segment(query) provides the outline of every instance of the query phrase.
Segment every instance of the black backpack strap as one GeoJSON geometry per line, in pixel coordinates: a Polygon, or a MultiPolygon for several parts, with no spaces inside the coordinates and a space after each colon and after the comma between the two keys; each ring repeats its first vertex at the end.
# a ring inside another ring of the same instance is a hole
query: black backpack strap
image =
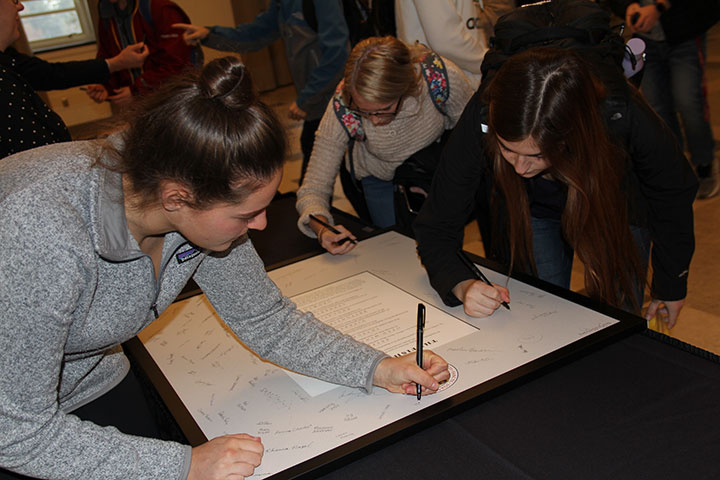
{"type": "Polygon", "coordinates": [[[314,2],[313,0],[302,0],[302,11],[305,21],[310,27],[313,31],[318,32],[318,22],[314,2]]]}

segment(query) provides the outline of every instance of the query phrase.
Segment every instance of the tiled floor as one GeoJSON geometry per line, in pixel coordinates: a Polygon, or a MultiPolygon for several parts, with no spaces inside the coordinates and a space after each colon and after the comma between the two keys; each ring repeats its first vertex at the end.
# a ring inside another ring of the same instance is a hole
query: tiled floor
{"type": "MultiPolygon", "coordinates": [[[[690,271],[688,297],[678,323],[672,330],[663,332],[686,342],[716,353],[720,354],[720,269],[720,227],[720,196],[711,199],[696,201],[694,207],[695,217],[696,248],[690,271]]],[[[293,87],[285,87],[263,94],[265,101],[275,107],[286,125],[291,149],[284,177],[280,187],[281,192],[293,191],[297,189],[301,160],[299,149],[299,137],[302,123],[287,119],[287,106],[294,98],[295,93],[293,87]]],[[[708,93],[710,102],[711,118],[716,139],[720,140],[720,25],[716,25],[711,31],[708,38],[708,93]]],[[[472,224],[466,229],[465,248],[482,255],[482,244],[476,228],[472,224]]],[[[352,208],[342,194],[342,190],[336,185],[333,203],[337,208],[352,212],[352,208]]],[[[575,261],[572,285],[573,290],[582,290],[582,265],[575,261]]]]}

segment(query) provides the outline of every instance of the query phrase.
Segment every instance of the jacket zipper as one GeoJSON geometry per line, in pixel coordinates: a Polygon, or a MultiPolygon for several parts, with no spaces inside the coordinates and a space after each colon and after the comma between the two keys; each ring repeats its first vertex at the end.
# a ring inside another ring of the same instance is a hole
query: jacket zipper
{"type": "MultiPolygon", "coordinates": [[[[155,319],[159,318],[159,314],[157,308],[157,301],[161,289],[161,285],[164,272],[167,266],[172,259],[176,252],[183,246],[188,244],[188,242],[183,242],[175,248],[169,256],[162,262],[161,267],[160,273],[158,275],[156,285],[155,299],[151,309],[154,315],[155,319]]],[[[152,263],[152,259],[148,256],[148,257],[152,263]]]]}

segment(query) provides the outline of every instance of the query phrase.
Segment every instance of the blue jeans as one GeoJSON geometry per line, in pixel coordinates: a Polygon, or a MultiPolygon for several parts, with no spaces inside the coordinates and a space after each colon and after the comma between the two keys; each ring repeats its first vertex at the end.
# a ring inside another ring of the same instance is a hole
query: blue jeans
{"type": "Polygon", "coordinates": [[[395,224],[395,215],[393,195],[393,182],[381,180],[373,176],[369,176],[361,180],[364,195],[373,224],[382,228],[391,226],[395,224]]]}
{"type": "MultiPolygon", "coordinates": [[[[569,290],[574,252],[570,245],[563,239],[561,220],[531,217],[531,221],[533,249],[533,253],[538,274],[538,278],[569,290]]],[[[644,280],[646,275],[650,248],[650,235],[648,229],[630,225],[630,229],[638,251],[643,273],[643,280],[637,284],[634,292],[637,300],[637,305],[642,305],[645,286],[644,280]]],[[[626,309],[630,310],[629,304],[626,309]]]]}
{"type": "Polygon", "coordinates": [[[714,140],[709,118],[709,109],[704,89],[706,50],[706,33],[673,46],[665,42],[655,41],[642,37],[646,44],[646,59],[641,86],[643,93],[650,104],[671,129],[680,143],[683,144],[683,136],[677,114],[681,117],[688,149],[694,166],[708,166],[712,164],[714,156],[714,140]]]}

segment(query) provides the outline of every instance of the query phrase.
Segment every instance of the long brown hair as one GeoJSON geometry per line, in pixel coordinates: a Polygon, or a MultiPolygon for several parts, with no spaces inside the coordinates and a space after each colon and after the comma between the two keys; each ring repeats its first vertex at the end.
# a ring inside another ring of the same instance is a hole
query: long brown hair
{"type": "Polygon", "coordinates": [[[532,136],[550,167],[548,174],[567,187],[567,199],[562,216],[563,236],[585,266],[585,285],[588,295],[616,306],[631,304],[638,309],[634,291],[642,275],[641,262],[629,228],[627,199],[622,187],[626,171],[627,154],[611,140],[600,109],[600,104],[606,94],[605,89],[578,55],[571,51],[546,48],[536,48],[511,57],[498,72],[485,92],[489,108],[487,140],[493,160],[496,179],[507,204],[507,225],[510,244],[511,266],[515,263],[523,269],[535,271],[530,220],[530,206],[524,181],[501,155],[496,135],[513,143],[532,136]]]}

